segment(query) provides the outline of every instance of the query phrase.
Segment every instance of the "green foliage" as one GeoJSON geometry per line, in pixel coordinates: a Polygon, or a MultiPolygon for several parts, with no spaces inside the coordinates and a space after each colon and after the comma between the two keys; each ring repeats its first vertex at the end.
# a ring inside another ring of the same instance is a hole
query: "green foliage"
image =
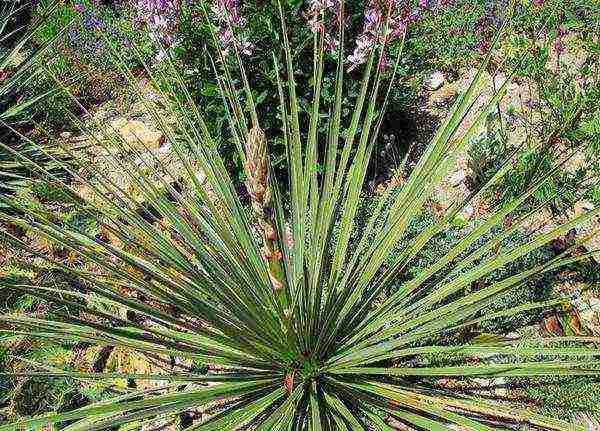
{"type": "MultiPolygon", "coordinates": [[[[600,392],[600,380],[596,377],[573,376],[569,377],[553,376],[555,377],[521,378],[508,379],[507,386],[515,396],[522,397],[535,406],[536,410],[543,414],[555,416],[567,417],[574,421],[578,414],[588,414],[597,419],[600,418],[600,392]]],[[[567,342],[562,342],[561,347],[573,347],[567,342]]],[[[533,339],[527,343],[535,343],[535,339],[533,339]]]]}
{"type": "Polygon", "coordinates": [[[594,201],[600,169],[599,135],[595,132],[599,126],[600,110],[595,102],[597,91],[594,82],[588,86],[575,88],[567,82],[575,78],[571,74],[554,81],[555,86],[551,91],[547,90],[550,82],[538,83],[540,89],[546,89],[536,102],[542,116],[533,122],[527,119],[527,109],[520,114],[520,120],[513,119],[511,124],[492,113],[489,118],[486,132],[474,140],[469,150],[469,165],[473,172],[472,187],[476,188],[487,181],[505,163],[512,163],[512,174],[490,191],[491,200],[497,203],[510,201],[525,191],[531,182],[553,174],[552,180],[547,182],[534,193],[524,210],[542,205],[548,206],[554,214],[564,214],[584,198],[594,201]],[[508,138],[516,130],[525,135],[523,141],[508,142],[508,138]]]}
{"type": "Polygon", "coordinates": [[[576,413],[590,413],[600,418],[600,410],[598,406],[600,405],[600,383],[596,378],[576,377],[550,377],[536,380],[528,379],[520,379],[513,383],[524,390],[518,392],[524,395],[538,406],[542,414],[557,416],[575,418],[576,413]]]}
{"type": "MultiPolygon", "coordinates": [[[[64,397],[74,389],[71,379],[59,379],[33,378],[14,376],[4,374],[0,380],[0,399],[6,408],[3,412],[6,416],[14,420],[21,417],[27,417],[45,411],[59,411],[64,403],[64,397]]],[[[0,364],[4,373],[20,373],[29,366],[28,361],[59,366],[65,364],[65,358],[71,357],[71,345],[44,342],[19,335],[5,334],[0,334],[0,364]]],[[[34,313],[39,316],[52,317],[54,311],[63,307],[54,307],[50,304],[31,295],[24,295],[3,287],[0,302],[0,312],[4,314],[15,313],[34,313]]],[[[12,278],[12,283],[25,281],[29,275],[7,267],[8,277],[0,277],[0,282],[5,283],[12,278]]]]}
{"type": "MultiPolygon", "coordinates": [[[[491,2],[483,0],[454,0],[440,8],[433,14],[426,15],[414,32],[414,37],[409,39],[407,49],[411,56],[426,63],[426,69],[437,69],[457,71],[482,57],[501,22],[501,17],[510,3],[506,1],[491,2]]],[[[535,65],[544,63],[549,53],[548,46],[539,52],[530,49],[545,36],[540,37],[540,29],[543,36],[548,33],[547,42],[554,42],[558,28],[562,25],[571,32],[577,33],[579,42],[584,50],[591,50],[597,42],[593,36],[597,29],[599,14],[595,0],[582,0],[565,2],[561,0],[545,0],[541,2],[527,0],[515,2],[515,7],[510,25],[510,29],[498,48],[509,61],[518,59],[521,64],[518,73],[529,78],[535,65]],[[526,59],[523,63],[523,54],[526,59]]]]}
{"type": "MultiPolygon", "coordinates": [[[[489,36],[476,32],[478,23],[485,15],[485,4],[489,2],[479,1],[470,1],[458,0],[449,6],[443,7],[436,13],[426,16],[422,23],[418,26],[413,37],[409,39],[407,49],[410,57],[426,63],[425,69],[457,70],[469,64],[480,57],[476,49],[479,42],[489,36]]],[[[501,8],[502,2],[497,2],[497,7],[501,8]]],[[[499,11],[495,10],[497,16],[499,11]]]]}
{"type": "MultiPolygon", "coordinates": [[[[83,12],[76,11],[72,3],[65,3],[58,6],[51,20],[45,21],[45,25],[38,29],[34,36],[34,43],[41,44],[58,37],[57,41],[39,62],[46,72],[32,83],[28,93],[34,95],[56,88],[59,82],[68,85],[77,102],[62,91],[38,104],[32,114],[48,128],[63,129],[68,123],[65,119],[66,112],[89,109],[110,99],[122,106],[127,106],[132,103],[133,92],[122,91],[126,86],[126,82],[115,64],[108,59],[112,56],[111,50],[124,46],[136,46],[137,53],[131,49],[121,50],[125,64],[134,70],[142,68],[142,63],[149,60],[153,54],[153,46],[147,35],[139,31],[135,24],[135,12],[131,7],[102,4],[86,1],[77,3],[83,7],[83,12]]],[[[38,4],[36,13],[40,14],[44,10],[46,1],[38,4]]]]}
{"type": "Polygon", "coordinates": [[[528,203],[531,208],[546,204],[555,215],[564,214],[583,198],[593,200],[598,181],[600,153],[598,128],[600,111],[596,102],[600,86],[598,79],[597,42],[590,35],[598,31],[598,10],[590,2],[564,2],[545,1],[536,14],[526,13],[526,8],[516,15],[518,32],[507,39],[506,51],[515,65],[518,57],[519,66],[516,72],[529,82],[529,100],[521,101],[521,107],[513,107],[505,118],[492,117],[488,123],[487,132],[475,141],[470,151],[470,164],[474,171],[474,185],[480,184],[512,155],[513,171],[492,193],[494,202],[506,202],[523,192],[529,182],[558,170],[557,174],[534,194],[528,203]],[[535,30],[539,18],[547,21],[546,32],[539,38],[535,30]],[[516,132],[525,139],[508,142],[508,137],[516,132]]]}
{"type": "MultiPolygon", "coordinates": [[[[464,223],[451,225],[431,238],[419,251],[411,261],[411,265],[405,269],[405,273],[399,274],[388,295],[401,288],[403,284],[426,271],[429,267],[446,255],[480,225],[482,221],[465,221],[464,223]]],[[[493,303],[481,310],[481,316],[509,308],[513,304],[541,302],[554,297],[554,289],[560,281],[559,272],[553,271],[531,278],[525,283],[508,289],[493,303]]],[[[511,276],[517,275],[527,269],[548,261],[555,253],[548,244],[483,277],[466,289],[468,291],[475,291],[511,276]]],[[[544,313],[544,310],[537,312],[527,311],[515,315],[482,322],[472,329],[473,334],[482,333],[497,333],[504,334],[512,332],[516,329],[536,323],[544,313]]],[[[401,255],[405,246],[415,240],[419,234],[437,223],[437,216],[430,208],[411,220],[397,249],[389,255],[390,264],[401,255]]],[[[528,233],[521,229],[517,229],[505,238],[498,246],[509,251],[525,243],[529,238],[528,233]]],[[[377,199],[365,195],[361,200],[361,207],[358,219],[359,226],[364,226],[377,205],[377,199]]],[[[495,228],[473,245],[471,249],[465,251],[464,258],[484,245],[502,232],[502,228],[495,228]]],[[[573,269],[571,276],[577,276],[583,280],[589,280],[590,274],[598,272],[579,262],[573,269]]],[[[435,290],[442,277],[432,278],[425,289],[430,292],[435,290]]],[[[482,258],[492,258],[499,250],[491,250],[482,258]]],[[[401,186],[394,193],[401,193],[401,186]]],[[[465,334],[459,334],[463,342],[465,334]]],[[[498,171],[499,165],[494,172],[498,171]]]]}

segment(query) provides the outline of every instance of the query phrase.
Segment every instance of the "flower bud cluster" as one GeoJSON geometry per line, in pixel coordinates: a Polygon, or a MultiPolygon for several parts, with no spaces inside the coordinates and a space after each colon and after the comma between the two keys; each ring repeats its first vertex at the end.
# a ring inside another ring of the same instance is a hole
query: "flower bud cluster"
{"type": "Polygon", "coordinates": [[[239,0],[214,0],[211,6],[211,10],[216,18],[218,38],[222,46],[223,51],[227,55],[232,47],[239,49],[239,53],[243,55],[249,55],[252,51],[252,46],[243,36],[243,32],[246,27],[246,21],[242,16],[240,10],[239,0]]]}
{"type": "Polygon", "coordinates": [[[179,24],[180,6],[178,0],[137,0],[136,7],[138,16],[137,21],[146,25],[150,39],[158,46],[158,53],[156,57],[156,61],[162,61],[167,55],[168,50],[176,44],[177,38],[177,32],[179,24]]]}
{"type": "MultiPolygon", "coordinates": [[[[422,17],[423,13],[429,6],[427,0],[420,0],[417,7],[413,8],[409,0],[402,1],[396,0],[371,0],[365,12],[362,32],[358,37],[354,51],[347,59],[350,71],[365,63],[371,52],[378,47],[387,47],[404,34],[408,26],[419,21],[422,17]]],[[[385,70],[389,65],[387,49],[384,49],[379,60],[378,68],[385,70]]]]}

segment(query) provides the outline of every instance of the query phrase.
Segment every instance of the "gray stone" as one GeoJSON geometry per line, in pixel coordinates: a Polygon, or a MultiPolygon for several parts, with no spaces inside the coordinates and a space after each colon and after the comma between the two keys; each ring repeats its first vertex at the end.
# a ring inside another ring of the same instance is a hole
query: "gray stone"
{"type": "Polygon", "coordinates": [[[425,80],[424,85],[427,90],[431,91],[435,91],[439,89],[444,85],[445,81],[445,77],[443,73],[438,71],[437,71],[435,72],[434,72],[425,80]]]}

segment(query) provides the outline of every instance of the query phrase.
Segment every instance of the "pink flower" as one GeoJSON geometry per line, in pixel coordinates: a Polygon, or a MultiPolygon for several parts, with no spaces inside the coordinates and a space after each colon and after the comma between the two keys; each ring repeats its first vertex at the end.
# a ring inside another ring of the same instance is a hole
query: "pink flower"
{"type": "Polygon", "coordinates": [[[228,47],[231,43],[233,39],[233,34],[231,30],[227,28],[224,28],[219,31],[218,35],[219,39],[224,46],[228,47]]]}
{"type": "Polygon", "coordinates": [[[76,3],[74,7],[75,11],[77,11],[78,13],[82,13],[85,11],[85,7],[83,4],[79,3],[76,3]]]}
{"type": "Polygon", "coordinates": [[[397,5],[397,0],[385,0],[385,4],[386,10],[390,11],[394,11],[396,9],[397,5]]]}
{"type": "Polygon", "coordinates": [[[356,43],[356,46],[352,54],[346,59],[349,64],[349,72],[365,62],[367,58],[368,54],[375,45],[375,42],[372,36],[365,34],[359,36],[356,43]]]}
{"type": "Polygon", "coordinates": [[[218,20],[226,22],[235,27],[245,27],[245,21],[242,17],[240,13],[239,6],[239,2],[236,0],[217,0],[212,4],[211,9],[216,16],[218,20]]]}
{"type": "Polygon", "coordinates": [[[563,26],[561,25],[558,30],[557,38],[556,39],[554,43],[554,48],[556,52],[558,57],[560,57],[565,51],[565,47],[563,41],[564,38],[568,33],[567,29],[563,26]]]}
{"type": "Polygon", "coordinates": [[[482,39],[476,46],[476,50],[482,54],[487,53],[487,52],[490,48],[490,43],[488,40],[484,39],[482,39]]]}
{"type": "Polygon", "coordinates": [[[242,41],[240,48],[240,53],[243,55],[247,55],[245,56],[251,55],[254,48],[254,45],[249,42],[244,40],[245,41],[242,41]]]}
{"type": "Polygon", "coordinates": [[[375,33],[382,20],[382,14],[378,9],[372,8],[365,13],[364,22],[363,32],[375,33]]]}
{"type": "Polygon", "coordinates": [[[212,12],[214,13],[220,26],[217,28],[219,40],[223,48],[223,52],[227,55],[231,46],[235,46],[243,56],[251,53],[252,46],[240,33],[247,23],[240,13],[239,0],[214,0],[211,7],[212,12]]]}
{"type": "Polygon", "coordinates": [[[323,23],[317,16],[309,18],[308,23],[310,28],[313,33],[317,33],[324,32],[325,28],[323,23]]]}
{"type": "Polygon", "coordinates": [[[339,47],[339,41],[336,37],[332,37],[328,35],[326,35],[325,42],[325,47],[326,51],[331,53],[332,52],[336,51],[339,47]]]}
{"type": "Polygon", "coordinates": [[[558,29],[558,33],[559,37],[563,37],[567,35],[568,33],[568,31],[564,25],[560,25],[558,29]]]}
{"type": "Polygon", "coordinates": [[[399,17],[396,17],[391,21],[390,26],[390,30],[392,37],[398,37],[402,35],[406,31],[406,27],[407,27],[406,23],[403,19],[399,17]]]}
{"type": "Polygon", "coordinates": [[[364,63],[366,59],[362,54],[355,49],[355,50],[352,54],[348,56],[347,61],[348,65],[349,63],[348,71],[351,71],[358,67],[359,65],[364,63]]]}
{"type": "Polygon", "coordinates": [[[488,24],[487,20],[485,16],[481,16],[477,21],[475,24],[475,33],[479,36],[481,36],[486,31],[488,27],[487,24],[488,24]]]}
{"type": "Polygon", "coordinates": [[[166,50],[170,49],[176,42],[179,8],[179,3],[174,0],[136,0],[135,3],[137,11],[137,16],[134,21],[138,26],[146,25],[148,35],[157,45],[158,52],[155,59],[158,63],[163,60],[168,56],[166,50]]]}
{"type": "Polygon", "coordinates": [[[398,0],[370,0],[369,5],[365,12],[363,27],[361,34],[356,41],[356,47],[352,53],[347,59],[350,71],[366,61],[369,55],[375,47],[380,47],[384,48],[378,66],[381,70],[385,70],[389,65],[385,48],[396,39],[405,34],[408,25],[417,22],[421,19],[423,10],[429,8],[430,1],[426,0],[419,0],[419,7],[411,10],[408,2],[403,2],[404,6],[398,10],[398,0]]]}
{"type": "Polygon", "coordinates": [[[554,44],[554,47],[558,54],[560,54],[564,53],[565,47],[564,49],[564,45],[561,39],[559,38],[557,38],[554,44]]]}
{"type": "Polygon", "coordinates": [[[384,52],[381,57],[379,61],[378,67],[381,72],[384,72],[389,69],[390,65],[390,62],[386,53],[384,52]]]}
{"type": "Polygon", "coordinates": [[[584,88],[586,86],[587,82],[587,77],[580,75],[578,75],[575,79],[578,84],[581,88],[584,88]]]}
{"type": "Polygon", "coordinates": [[[339,42],[337,38],[340,23],[342,22],[341,11],[341,5],[340,0],[312,0],[310,4],[310,8],[306,15],[309,27],[313,33],[323,33],[325,40],[325,51],[332,52],[339,48],[339,42]]]}

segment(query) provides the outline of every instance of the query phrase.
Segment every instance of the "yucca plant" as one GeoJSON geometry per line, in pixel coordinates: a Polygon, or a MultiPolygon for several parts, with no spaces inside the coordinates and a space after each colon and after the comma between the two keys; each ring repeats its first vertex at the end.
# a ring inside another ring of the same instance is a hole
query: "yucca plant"
{"type": "MultiPolygon", "coordinates": [[[[404,235],[410,221],[421,212],[426,202],[507,88],[507,79],[475,113],[472,108],[480,95],[489,55],[466,91],[459,98],[407,179],[385,191],[364,225],[356,222],[369,160],[401,55],[397,55],[387,86],[383,84],[383,58],[389,46],[394,11],[387,2],[374,28],[373,46],[366,50],[360,91],[349,124],[341,125],[341,100],[346,80],[343,24],[337,28],[335,104],[323,106],[320,90],[326,60],[324,26],[315,26],[313,100],[307,115],[302,114],[295,91],[293,56],[282,17],[283,69],[274,55],[273,66],[279,85],[281,135],[287,147],[289,182],[282,185],[270,170],[268,148],[273,136],[264,136],[235,40],[214,56],[232,139],[244,161],[248,201],[238,196],[201,110],[190,99],[176,65],[168,57],[162,67],[145,70],[160,95],[171,102],[166,115],[139,94],[166,138],[173,159],[168,162],[139,142],[136,146],[113,134],[105,140],[93,132],[102,120],[67,117],[102,150],[102,157],[118,167],[133,187],[124,190],[102,163],[59,143],[74,164],[62,164],[74,180],[69,185],[21,153],[14,154],[44,178],[53,180],[73,196],[73,205],[99,213],[104,235],[96,236],[64,225],[50,210],[24,208],[16,199],[0,198],[20,215],[0,215],[3,220],[35,232],[76,257],[75,261],[33,252],[38,258],[85,281],[85,292],[51,285],[6,284],[2,286],[67,306],[68,312],[53,321],[22,315],[1,315],[2,331],[62,342],[69,341],[131,349],[164,366],[158,374],[89,373],[37,364],[38,370],[25,374],[53,378],[155,381],[162,385],[125,392],[117,397],[66,412],[54,412],[0,426],[1,431],[29,429],[60,423],[68,431],[151,427],[181,413],[196,412],[188,429],[392,430],[400,422],[415,429],[436,430],[465,429],[477,430],[510,429],[525,423],[536,429],[584,429],[559,418],[541,416],[517,399],[494,400],[480,394],[472,379],[498,379],[510,376],[600,375],[598,340],[591,337],[521,339],[515,335],[465,334],[478,323],[523,312],[566,305],[562,297],[481,314],[508,289],[523,285],[528,278],[589,257],[599,251],[571,255],[571,248],[540,264],[487,285],[476,282],[600,214],[600,209],[592,210],[546,232],[537,232],[521,244],[506,249],[502,242],[535,211],[514,218],[510,227],[496,228],[553,175],[533,179],[527,191],[491,214],[436,262],[398,286],[395,280],[406,275],[417,253],[452,222],[471,200],[500,181],[512,167],[509,160],[470,197],[454,204],[408,242],[404,235]],[[327,134],[318,134],[320,121],[327,121],[327,134]],[[448,358],[447,366],[431,359],[436,357],[448,358]],[[86,186],[86,198],[79,197],[79,186],[86,186]],[[245,91],[246,100],[237,99],[239,87],[245,91]]],[[[344,23],[344,4],[324,3],[316,18],[344,23]]],[[[134,77],[122,63],[120,47],[113,47],[114,61],[133,85],[134,77]]],[[[27,242],[5,229],[2,234],[16,247],[27,248],[27,242]]],[[[281,17],[285,6],[275,1],[281,17]]]]}

